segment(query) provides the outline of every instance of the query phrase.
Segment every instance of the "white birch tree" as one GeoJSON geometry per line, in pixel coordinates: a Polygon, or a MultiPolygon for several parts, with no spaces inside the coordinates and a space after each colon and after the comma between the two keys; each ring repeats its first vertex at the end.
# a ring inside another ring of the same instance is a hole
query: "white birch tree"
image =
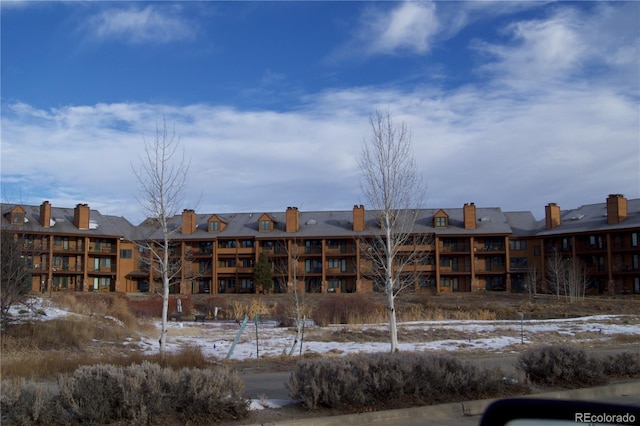
{"type": "Polygon", "coordinates": [[[426,235],[418,235],[413,232],[418,210],[422,207],[425,199],[426,189],[421,176],[418,172],[413,152],[411,138],[406,123],[394,121],[390,112],[376,111],[370,118],[372,136],[363,143],[359,166],[362,174],[361,189],[370,206],[379,216],[379,230],[374,230],[368,244],[364,244],[363,254],[371,261],[371,274],[373,279],[383,283],[387,299],[391,352],[398,351],[398,343],[395,301],[396,296],[403,290],[415,284],[417,278],[415,265],[424,257],[428,256],[424,248],[430,236],[426,235]]]}
{"type": "Polygon", "coordinates": [[[180,152],[180,138],[176,135],[174,126],[170,130],[164,117],[161,124],[157,124],[153,140],[144,139],[144,153],[140,160],[139,168],[132,167],[141,188],[139,201],[147,217],[160,229],[161,237],[157,241],[149,240],[142,243],[150,258],[151,265],[161,277],[162,283],[162,320],[161,335],[159,341],[161,354],[164,355],[165,351],[168,317],[168,310],[169,292],[171,281],[180,275],[180,267],[170,256],[172,234],[179,228],[172,229],[169,222],[171,218],[177,214],[183,201],[183,192],[186,186],[189,167],[189,163],[185,160],[184,151],[180,152]]]}

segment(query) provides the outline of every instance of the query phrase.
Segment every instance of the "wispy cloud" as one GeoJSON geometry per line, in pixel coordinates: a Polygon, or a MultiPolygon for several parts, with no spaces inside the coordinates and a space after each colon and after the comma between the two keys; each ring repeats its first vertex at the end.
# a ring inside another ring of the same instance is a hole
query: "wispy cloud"
{"type": "Polygon", "coordinates": [[[486,55],[488,60],[481,68],[482,71],[492,73],[498,83],[524,90],[539,90],[547,88],[548,84],[572,81],[578,78],[591,82],[604,78],[620,77],[624,75],[623,79],[634,80],[637,91],[638,61],[640,54],[640,41],[633,26],[638,24],[632,17],[638,14],[638,6],[621,4],[614,7],[610,5],[603,5],[596,7],[595,13],[588,14],[573,7],[558,7],[548,18],[514,22],[504,27],[504,33],[507,38],[507,43],[476,41],[472,46],[478,51],[486,55]]]}
{"type": "Polygon", "coordinates": [[[160,4],[141,7],[136,5],[125,7],[110,7],[88,18],[82,28],[86,32],[90,34],[96,39],[100,41],[120,40],[128,43],[139,44],[149,43],[154,44],[159,44],[192,39],[196,36],[196,30],[193,22],[181,15],[181,5],[172,5],[160,4]]]}
{"type": "Polygon", "coordinates": [[[415,54],[424,54],[430,50],[433,36],[438,32],[440,28],[436,13],[436,4],[431,2],[404,2],[391,9],[383,8],[377,5],[366,8],[355,25],[351,38],[332,54],[332,59],[339,60],[351,57],[353,55],[364,57],[377,55],[406,53],[415,54]]]}
{"type": "MultiPolygon", "coordinates": [[[[623,4],[594,6],[588,14],[561,5],[547,17],[508,23],[502,40],[478,41],[474,45],[483,55],[482,82],[446,90],[429,82],[406,89],[391,86],[336,89],[299,95],[288,112],[244,110],[222,105],[195,104],[183,106],[142,103],[116,103],[45,109],[18,103],[2,106],[2,180],[36,199],[27,200],[38,204],[46,197],[55,205],[72,206],[78,202],[87,202],[104,213],[124,215],[134,221],[140,220],[140,210],[135,200],[136,184],[130,165],[137,163],[144,138],[152,136],[157,120],[164,115],[176,128],[192,161],[188,200],[195,200],[203,193],[198,212],[279,211],[293,204],[304,210],[348,209],[361,201],[356,160],[363,140],[369,135],[368,116],[375,108],[388,109],[410,127],[418,164],[429,186],[428,207],[458,207],[470,200],[481,206],[498,206],[508,210],[532,210],[539,218],[547,202],[559,202],[563,208],[604,201],[608,193],[622,193],[632,198],[640,197],[640,158],[638,108],[638,31],[623,4]],[[602,29],[599,36],[592,35],[592,28],[602,29]],[[622,52],[636,52],[627,59],[622,52]],[[605,29],[616,25],[628,28],[605,29]]],[[[281,76],[267,73],[265,80],[273,84],[281,76]]]]}

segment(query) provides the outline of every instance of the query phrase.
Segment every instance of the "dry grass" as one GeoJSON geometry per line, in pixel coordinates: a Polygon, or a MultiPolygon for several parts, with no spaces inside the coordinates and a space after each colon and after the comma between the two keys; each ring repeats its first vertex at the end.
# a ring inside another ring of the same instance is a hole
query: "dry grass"
{"type": "Polygon", "coordinates": [[[137,351],[129,353],[111,350],[103,351],[85,351],[73,353],[68,350],[43,350],[15,352],[10,354],[2,353],[1,376],[6,379],[11,378],[27,378],[32,380],[53,379],[60,374],[71,373],[81,366],[100,364],[108,364],[125,367],[134,364],[138,365],[146,361],[174,369],[186,368],[204,368],[212,366],[214,363],[204,357],[200,347],[194,346],[186,346],[176,353],[168,353],[163,357],[159,354],[143,354],[137,351]]]}
{"type": "MultiPolygon", "coordinates": [[[[163,361],[158,355],[146,355],[124,346],[122,342],[139,339],[141,335],[153,336],[158,333],[156,326],[145,319],[154,317],[162,299],[156,295],[138,295],[134,296],[95,294],[56,294],[50,301],[79,315],[39,322],[7,325],[2,334],[2,359],[0,371],[3,377],[49,378],[61,373],[73,372],[78,366],[105,362],[123,366],[144,361],[156,362],[166,366],[188,366],[199,367],[210,364],[197,347],[185,347],[179,354],[167,354],[163,361]]],[[[560,318],[600,314],[634,314],[627,321],[634,323],[640,310],[640,298],[588,298],[580,304],[569,304],[545,295],[532,302],[525,295],[511,294],[425,294],[409,293],[396,299],[399,321],[446,320],[451,319],[476,320],[519,319],[522,311],[526,318],[560,318]]],[[[379,342],[388,340],[387,331],[349,326],[364,323],[383,323],[387,321],[384,294],[360,295],[355,294],[329,295],[307,294],[305,298],[308,304],[320,309],[329,323],[343,321],[346,326],[315,329],[305,332],[305,341],[379,342]]],[[[198,311],[216,307],[222,308],[226,318],[260,315],[264,318],[277,318],[277,313],[289,299],[291,295],[230,295],[206,296],[181,296],[183,305],[198,311]]],[[[427,330],[400,325],[398,339],[402,342],[423,342],[439,340],[466,340],[469,336],[467,332],[435,327],[427,330]]],[[[254,369],[268,371],[290,365],[297,357],[268,357],[244,362],[226,360],[221,362],[242,369],[254,369]]],[[[606,335],[593,331],[580,334],[580,338],[592,339],[593,344],[631,345],[640,343],[640,335],[619,334],[606,335]]],[[[525,331],[526,345],[517,345],[521,349],[543,344],[561,344],[567,341],[567,334],[542,331],[530,334],[525,331]]],[[[519,327],[513,329],[475,334],[471,338],[499,336],[510,336],[519,340],[519,327]]],[[[169,331],[176,336],[197,337],[205,333],[202,329],[193,327],[175,328],[169,331]]],[[[306,352],[304,357],[319,357],[323,355],[306,352]]],[[[229,330],[235,332],[237,324],[229,324],[229,330]]]]}
{"type": "Polygon", "coordinates": [[[240,320],[246,316],[250,318],[250,319],[255,317],[255,315],[271,315],[271,308],[269,307],[264,299],[253,298],[249,300],[240,300],[238,299],[230,301],[229,308],[231,312],[232,318],[240,320]]]}

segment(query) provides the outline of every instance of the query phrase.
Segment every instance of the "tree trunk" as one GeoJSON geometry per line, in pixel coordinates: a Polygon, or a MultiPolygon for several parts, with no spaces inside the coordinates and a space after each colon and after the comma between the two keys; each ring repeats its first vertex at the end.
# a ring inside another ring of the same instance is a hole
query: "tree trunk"
{"type": "Polygon", "coordinates": [[[169,290],[169,273],[168,269],[169,255],[169,242],[165,235],[162,271],[163,287],[162,321],[160,343],[160,353],[163,358],[165,354],[167,329],[168,327],[168,312],[169,290]]]}

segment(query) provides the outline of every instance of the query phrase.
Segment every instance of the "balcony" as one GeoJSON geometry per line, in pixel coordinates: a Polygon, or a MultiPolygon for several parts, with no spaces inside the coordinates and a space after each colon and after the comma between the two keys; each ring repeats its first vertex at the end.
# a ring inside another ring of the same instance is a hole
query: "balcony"
{"type": "Polygon", "coordinates": [[[484,244],[480,245],[476,245],[474,248],[475,253],[476,252],[485,253],[489,253],[504,252],[505,250],[505,245],[503,244],[484,244]]]}
{"type": "Polygon", "coordinates": [[[111,246],[113,247],[90,247],[89,251],[92,253],[111,254],[117,254],[117,250],[116,246],[111,246]]]}
{"type": "MultiPolygon", "coordinates": [[[[440,244],[439,251],[442,253],[453,253],[457,252],[462,253],[468,253],[470,249],[470,245],[468,244],[460,243],[458,244],[440,244]]],[[[430,246],[426,246],[427,248],[430,246]]]]}
{"type": "Polygon", "coordinates": [[[103,267],[98,268],[94,268],[89,272],[94,273],[115,273],[116,271],[116,267],[114,266],[105,266],[103,267]]]}
{"type": "Polygon", "coordinates": [[[33,251],[37,252],[44,251],[48,251],[48,245],[47,243],[37,242],[26,242],[23,246],[23,250],[28,251],[33,251]]]}

